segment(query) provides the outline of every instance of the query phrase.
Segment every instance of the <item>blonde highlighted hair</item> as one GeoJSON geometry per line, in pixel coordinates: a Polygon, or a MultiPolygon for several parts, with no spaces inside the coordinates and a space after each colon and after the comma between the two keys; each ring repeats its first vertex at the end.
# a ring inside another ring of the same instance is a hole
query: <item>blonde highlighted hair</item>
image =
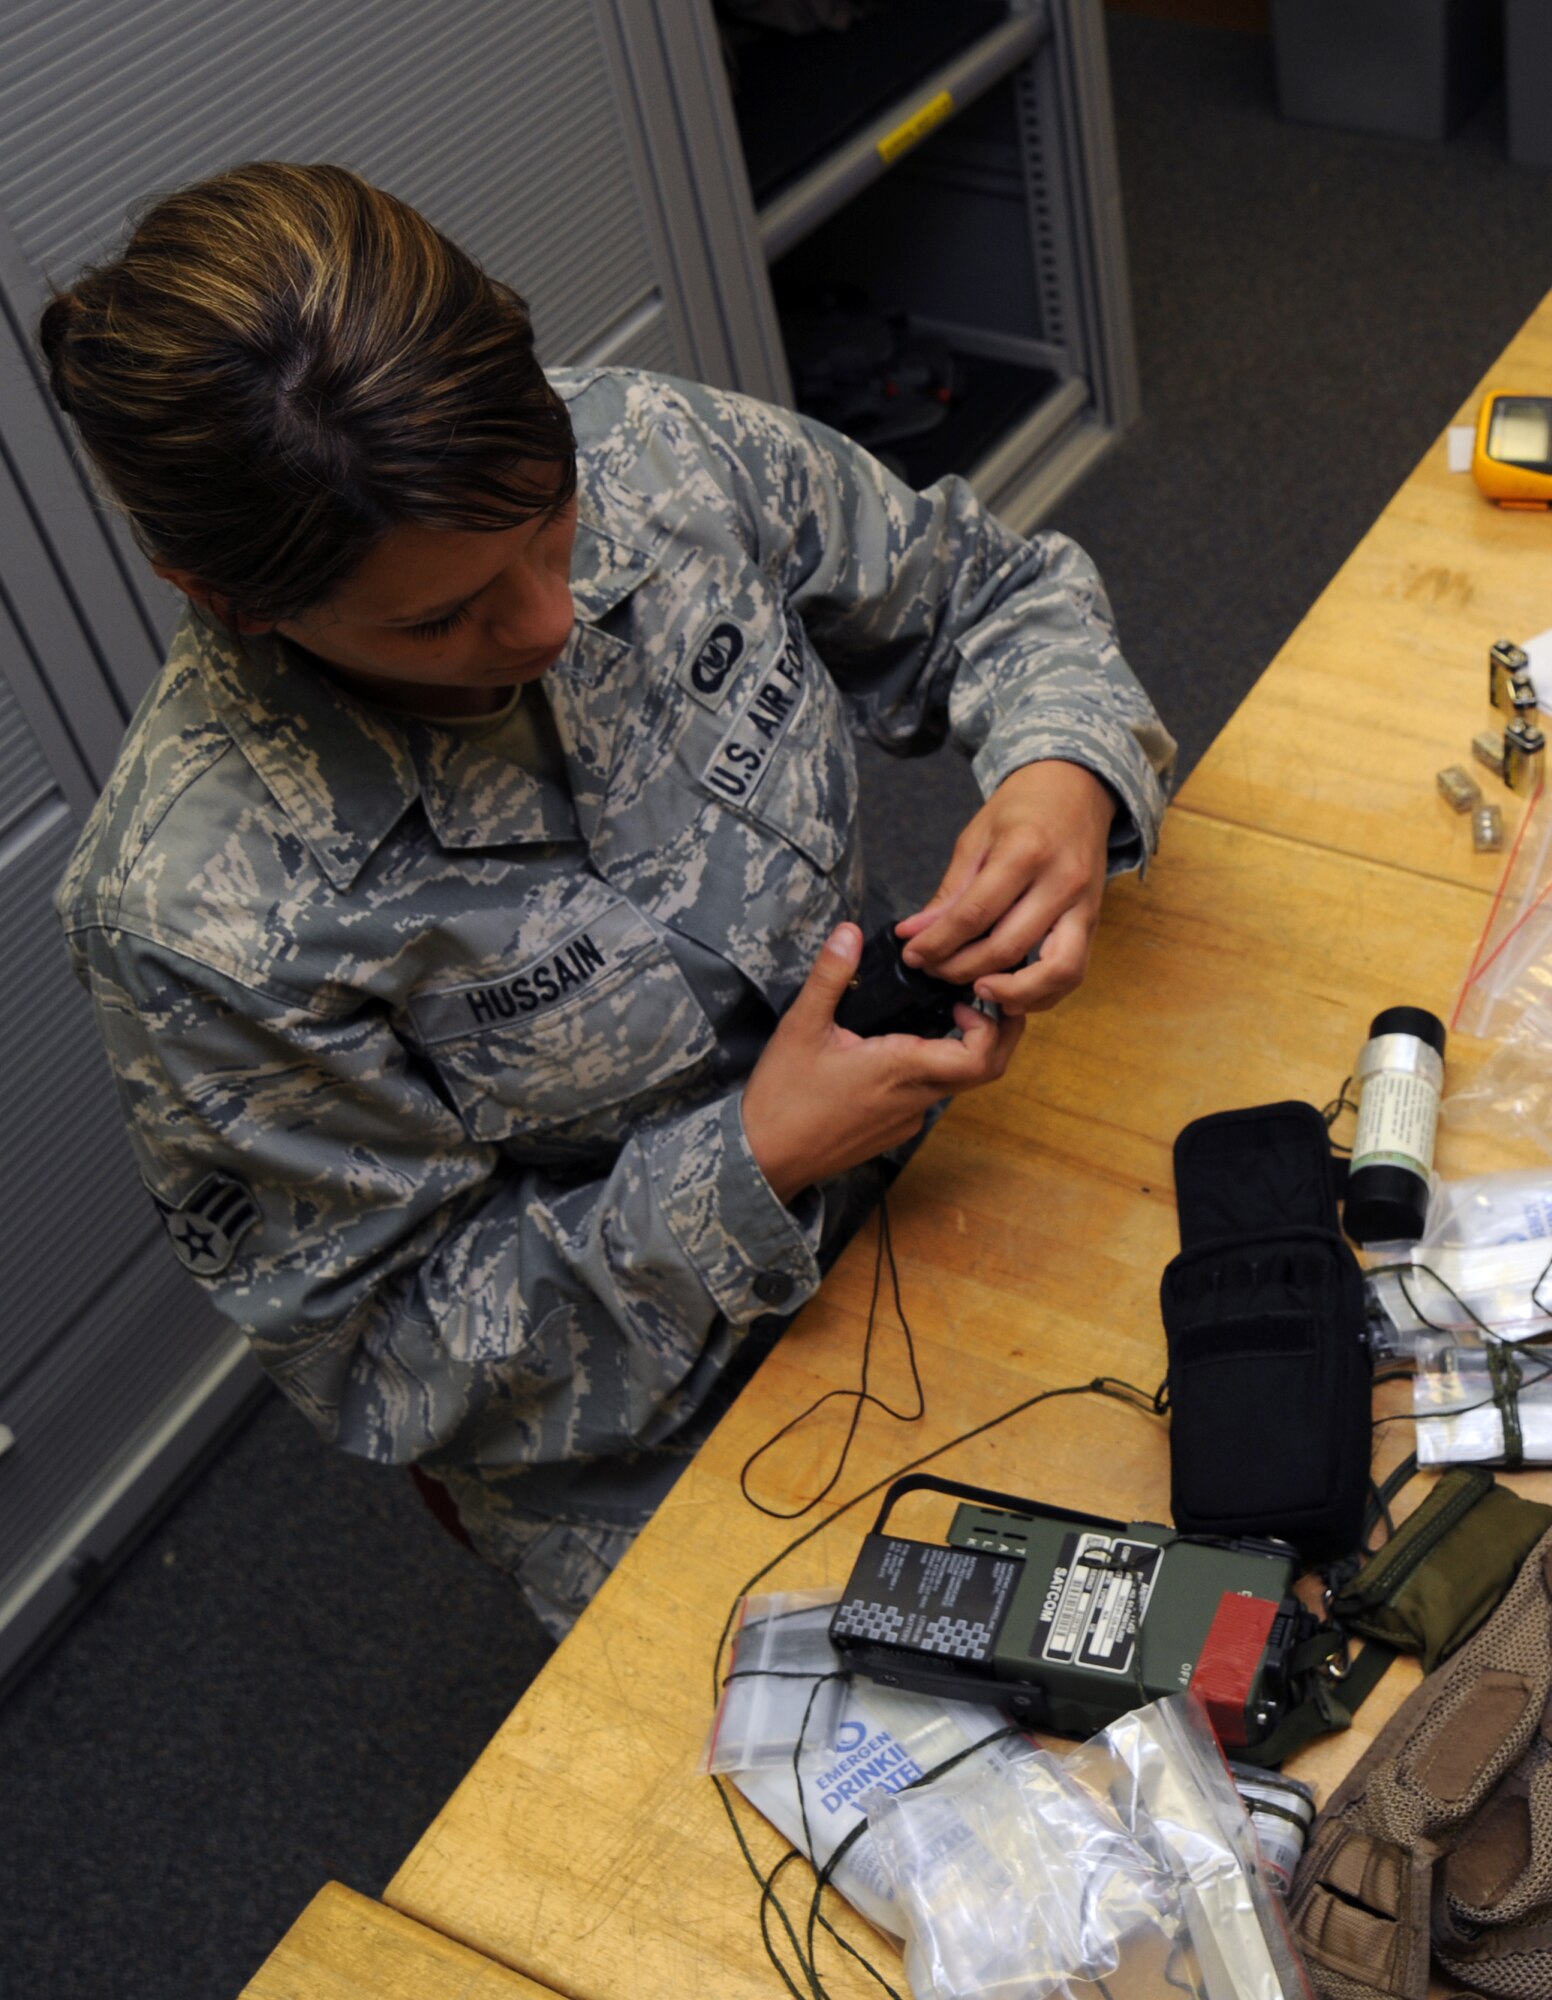
{"type": "Polygon", "coordinates": [[[52,391],[147,555],[201,579],[227,614],[274,622],[323,604],[396,522],[484,532],[561,508],[575,489],[574,443],[568,413],[538,367],[528,307],[410,207],[339,166],[257,161],[170,194],[142,215],[117,261],[87,270],[44,309],[38,330],[52,391]]]}

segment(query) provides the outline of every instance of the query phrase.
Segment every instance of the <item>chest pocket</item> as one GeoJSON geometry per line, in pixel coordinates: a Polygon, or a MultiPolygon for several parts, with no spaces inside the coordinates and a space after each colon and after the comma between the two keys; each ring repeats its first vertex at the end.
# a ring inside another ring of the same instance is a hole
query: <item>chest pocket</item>
{"type": "Polygon", "coordinates": [[[476,981],[419,993],[408,1004],[416,1036],[450,1092],[472,1137],[486,1142],[547,1133],[597,1140],[621,1140],[716,1047],[712,1026],[660,934],[640,913],[601,883],[584,882],[560,910],[524,927],[512,962],[476,981]]]}
{"type": "MultiPolygon", "coordinates": [[[[729,689],[696,776],[701,788],[742,816],[774,831],[828,874],[836,868],[847,851],[856,817],[858,792],[855,755],[840,695],[830,676],[800,633],[789,629],[779,652],[748,661],[729,689]]],[[[704,724],[696,733],[707,742],[704,724]]]]}

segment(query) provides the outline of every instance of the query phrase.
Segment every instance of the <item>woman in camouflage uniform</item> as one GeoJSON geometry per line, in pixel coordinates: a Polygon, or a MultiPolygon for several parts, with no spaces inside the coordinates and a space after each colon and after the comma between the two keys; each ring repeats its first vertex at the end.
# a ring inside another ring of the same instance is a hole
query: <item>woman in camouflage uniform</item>
{"type": "Polygon", "coordinates": [[[514,1573],[550,1630],[564,1631],[670,1482],[731,1381],[751,1326],[806,1301],[849,1220],[865,1163],[912,1144],[936,1102],[1002,1075],[1026,1015],[1079,981],[1108,870],[1140,864],[1155,839],[1172,745],[1120,656],[1098,576],[1069,541],[1012,536],[954,478],[916,495],[838,434],[748,399],[618,368],[538,369],[526,308],[408,208],[338,168],[259,163],[169,196],[143,217],[122,256],[53,299],[40,327],[54,391],[152,563],[190,602],[58,894],[72,957],[93,999],[141,1170],[179,1257],[323,1435],[377,1461],[417,1463],[448,1485],[476,1546],[514,1573]],[[984,796],[933,900],[904,926],[924,962],[1000,1005],[1001,1022],[964,1008],[961,1039],[855,1038],[832,1020],[857,958],[864,904],[852,733],[910,753],[949,733],[971,758],[984,796]]]}

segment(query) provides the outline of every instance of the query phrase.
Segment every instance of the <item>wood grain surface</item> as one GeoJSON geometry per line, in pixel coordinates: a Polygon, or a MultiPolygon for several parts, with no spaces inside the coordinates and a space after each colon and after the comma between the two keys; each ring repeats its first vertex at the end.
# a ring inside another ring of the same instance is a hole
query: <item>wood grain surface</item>
{"type": "Polygon", "coordinates": [[[338,1883],[326,1884],[244,1990],[240,2000],[555,2000],[548,1990],[338,1883]]]}
{"type": "MultiPolygon", "coordinates": [[[[1470,758],[1470,741],[1494,716],[1487,699],[1487,652],[1497,637],[1523,640],[1552,626],[1552,513],[1503,511],[1482,497],[1470,476],[1450,473],[1442,433],[1229,722],[1181,791],[1181,803],[1200,812],[1435,877],[1487,888],[1496,883],[1501,861],[1473,852],[1468,818],[1454,813],[1437,793],[1436,774],[1447,763],[1459,763],[1482,783],[1485,798],[1501,803],[1511,835],[1524,805],[1470,758]]],[[[1540,306],[1463,405],[1456,421],[1473,421],[1485,386],[1552,393],[1552,302],[1540,306]]]]}
{"type": "MultiPolygon", "coordinates": [[[[1151,1390],[1165,1370],[1158,1277],[1177,1245],[1170,1151],[1180,1126],[1206,1111],[1291,1097],[1324,1103],[1348,1073],[1373,1011],[1394,1001],[1446,1006],[1483,913],[1480,892],[1178,811],[1148,882],[1115,885],[1087,984],[1071,1002],[1031,1024],[1010,1077],[952,1109],[890,1197],[903,1292],[921,1360],[928,1414],[910,1427],[866,1411],[840,1493],[853,1496],[912,1458],[1047,1387],[1114,1373],[1151,1390]]],[[[856,1383],[874,1259],[871,1230],[853,1245],[389,1885],[392,1905],[581,2000],[637,2000],[701,1989],[733,2000],[781,1992],[759,1946],[756,1892],[710,1781],[699,1775],[718,1635],[738,1592],[808,1524],[770,1521],[741,1498],[738,1472],[755,1449],[824,1390],[856,1383]]],[[[939,1461],[948,1475],[1103,1514],[1167,1520],[1168,1438],[1162,1422],[1090,1397],[1050,1403],[1009,1421],[939,1461]]],[[[823,1484],[839,1444],[844,1412],[835,1404],[761,1462],[758,1493],[770,1505],[794,1507],[823,1484]]],[[[843,1582],[876,1502],[847,1513],[775,1568],[767,1588],[843,1582]]],[[[1349,1736],[1308,1753],[1295,1768],[1327,1783],[1349,1763],[1412,1681],[1396,1669],[1349,1736]]],[[[883,1337],[875,1386],[892,1400],[908,1393],[898,1333],[883,1337]]],[[[835,1952],[830,1981],[838,1997],[877,1991],[835,1952]]],[[[785,1845],[746,1808],[753,1850],[767,1868],[785,1845]]],[[[1440,1165],[1457,1173],[1481,1157],[1446,1138],[1440,1165]]],[[[891,1959],[865,1924],[841,1915],[847,1935],[891,1959]]],[[[1383,1431],[1382,1466],[1405,1449],[1405,1425],[1383,1431]]]]}

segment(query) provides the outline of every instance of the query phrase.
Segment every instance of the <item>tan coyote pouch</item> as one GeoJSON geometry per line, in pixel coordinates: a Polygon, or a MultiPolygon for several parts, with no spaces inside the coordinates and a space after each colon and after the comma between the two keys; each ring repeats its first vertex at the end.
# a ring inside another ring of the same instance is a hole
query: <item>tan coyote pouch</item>
{"type": "Polygon", "coordinates": [[[1473,1993],[1508,2000],[1545,2000],[1552,1991],[1552,1747],[1546,1721],[1552,1688],[1552,1538],[1552,1531],[1537,1543],[1498,1609],[1455,1656],[1425,1680],[1382,1731],[1315,1823],[1290,1896],[1288,1915],[1322,2000],[1373,2000],[1380,1995],[1425,2000],[1431,1960],[1473,1993]]]}

